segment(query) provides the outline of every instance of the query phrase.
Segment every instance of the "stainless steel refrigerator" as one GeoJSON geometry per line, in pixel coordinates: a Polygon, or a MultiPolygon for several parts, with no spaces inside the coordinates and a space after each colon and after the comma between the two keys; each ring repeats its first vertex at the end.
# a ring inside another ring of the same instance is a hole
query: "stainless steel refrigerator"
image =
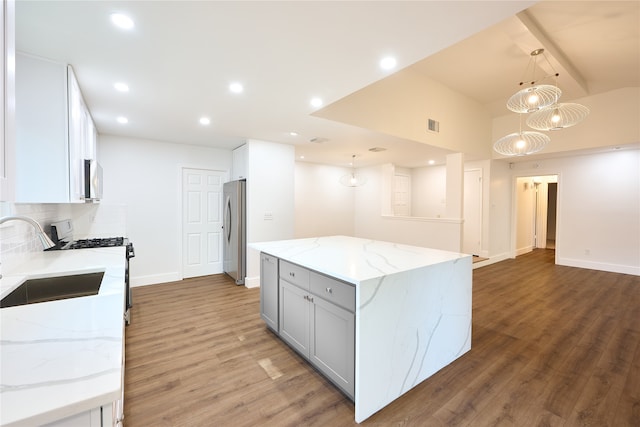
{"type": "Polygon", "coordinates": [[[234,279],[237,285],[244,284],[246,273],[246,180],[238,180],[224,183],[223,188],[224,212],[223,233],[224,237],[223,252],[223,266],[224,272],[234,279]]]}

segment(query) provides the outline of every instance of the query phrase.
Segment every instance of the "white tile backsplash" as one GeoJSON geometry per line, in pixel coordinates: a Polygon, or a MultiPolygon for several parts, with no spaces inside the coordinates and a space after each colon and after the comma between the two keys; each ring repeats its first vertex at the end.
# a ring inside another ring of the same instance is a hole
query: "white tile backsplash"
{"type": "MultiPolygon", "coordinates": [[[[93,237],[105,237],[126,236],[126,207],[119,205],[113,206],[98,204],[26,204],[2,202],[1,212],[2,216],[15,215],[30,217],[38,222],[49,236],[51,223],[66,219],[72,219],[74,224],[74,239],[93,237]]],[[[24,221],[10,221],[0,225],[0,271],[7,273],[14,267],[28,261],[32,254],[42,251],[42,246],[32,226],[24,221]]]]}
{"type": "MultiPolygon", "coordinates": [[[[34,227],[27,223],[22,221],[10,221],[0,225],[0,262],[2,267],[2,271],[7,272],[13,266],[21,264],[28,261],[30,254],[44,250],[37,236],[34,227]]],[[[9,215],[14,216],[26,216],[35,220],[48,232],[51,223],[68,214],[68,206],[63,204],[21,204],[3,203],[3,216],[9,215]]]]}

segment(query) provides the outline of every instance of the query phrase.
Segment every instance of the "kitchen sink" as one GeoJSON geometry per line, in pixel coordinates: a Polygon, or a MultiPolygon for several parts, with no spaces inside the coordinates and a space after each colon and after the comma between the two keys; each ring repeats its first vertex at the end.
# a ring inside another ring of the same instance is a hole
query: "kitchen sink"
{"type": "Polygon", "coordinates": [[[71,298],[94,295],[98,293],[104,272],[89,273],[32,279],[27,280],[0,301],[0,308],[16,306],[71,298]]]}

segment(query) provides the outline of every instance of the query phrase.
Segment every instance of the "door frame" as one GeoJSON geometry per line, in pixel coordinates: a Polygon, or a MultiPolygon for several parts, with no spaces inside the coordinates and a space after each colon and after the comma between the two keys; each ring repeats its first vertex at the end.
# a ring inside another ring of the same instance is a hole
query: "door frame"
{"type": "MultiPolygon", "coordinates": [[[[177,211],[176,213],[178,238],[178,253],[179,275],[179,280],[184,280],[184,267],[183,263],[184,251],[183,232],[184,234],[183,219],[183,202],[184,198],[183,185],[183,173],[184,169],[197,169],[221,173],[223,177],[223,183],[229,181],[230,170],[214,169],[207,165],[178,163],[176,173],[177,175],[176,180],[178,188],[176,192],[176,203],[175,203],[177,211]]],[[[224,200],[220,200],[221,205],[224,200]]],[[[221,198],[223,197],[221,192],[221,198]]]]}
{"type": "MultiPolygon", "coordinates": [[[[560,172],[546,171],[542,170],[535,174],[527,172],[512,174],[511,185],[511,218],[510,245],[509,258],[516,258],[517,254],[517,237],[518,203],[517,180],[520,178],[529,178],[534,179],[535,177],[556,176],[557,180],[556,207],[556,235],[554,264],[558,264],[559,254],[559,248],[561,247],[562,233],[562,175],[560,172]]],[[[537,206],[534,204],[534,210],[537,210],[537,206]]]]}
{"type": "MultiPolygon", "coordinates": [[[[479,167],[475,168],[463,169],[463,190],[465,189],[466,175],[467,172],[479,173],[479,208],[477,213],[479,221],[479,249],[478,253],[472,255],[485,256],[487,255],[483,249],[484,237],[483,233],[484,221],[484,169],[479,167]]],[[[465,209],[464,205],[467,195],[463,193],[463,219],[464,220],[462,227],[462,241],[461,252],[464,252],[465,232],[465,227],[466,219],[464,216],[465,209]]]]}

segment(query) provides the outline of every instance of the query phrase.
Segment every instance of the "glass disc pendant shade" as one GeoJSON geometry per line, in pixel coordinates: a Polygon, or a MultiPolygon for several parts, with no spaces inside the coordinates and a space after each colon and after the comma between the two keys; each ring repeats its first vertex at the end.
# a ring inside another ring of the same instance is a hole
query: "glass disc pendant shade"
{"type": "Polygon", "coordinates": [[[507,102],[507,108],[512,111],[518,113],[529,113],[537,111],[547,107],[557,102],[562,93],[558,87],[553,85],[535,85],[521,90],[509,98],[507,102]]]}
{"type": "Polygon", "coordinates": [[[339,181],[343,185],[349,187],[357,187],[366,184],[366,179],[362,176],[353,171],[350,173],[342,176],[339,181]]]}
{"type": "Polygon", "coordinates": [[[580,104],[574,103],[560,103],[533,113],[528,117],[526,122],[528,126],[534,129],[543,131],[558,130],[573,126],[584,120],[590,112],[588,108],[580,104]]]}
{"type": "MultiPolygon", "coordinates": [[[[355,169],[356,168],[352,168],[351,172],[342,176],[338,181],[343,185],[349,187],[357,187],[366,184],[366,178],[360,174],[356,173],[355,169]]],[[[352,160],[351,165],[353,167],[356,155],[352,155],[352,160]]]]}
{"type": "Polygon", "coordinates": [[[541,150],[550,142],[550,138],[546,135],[539,132],[527,131],[521,131],[517,133],[513,133],[503,137],[496,141],[493,148],[498,153],[509,156],[520,156],[532,154],[541,150]]]}

